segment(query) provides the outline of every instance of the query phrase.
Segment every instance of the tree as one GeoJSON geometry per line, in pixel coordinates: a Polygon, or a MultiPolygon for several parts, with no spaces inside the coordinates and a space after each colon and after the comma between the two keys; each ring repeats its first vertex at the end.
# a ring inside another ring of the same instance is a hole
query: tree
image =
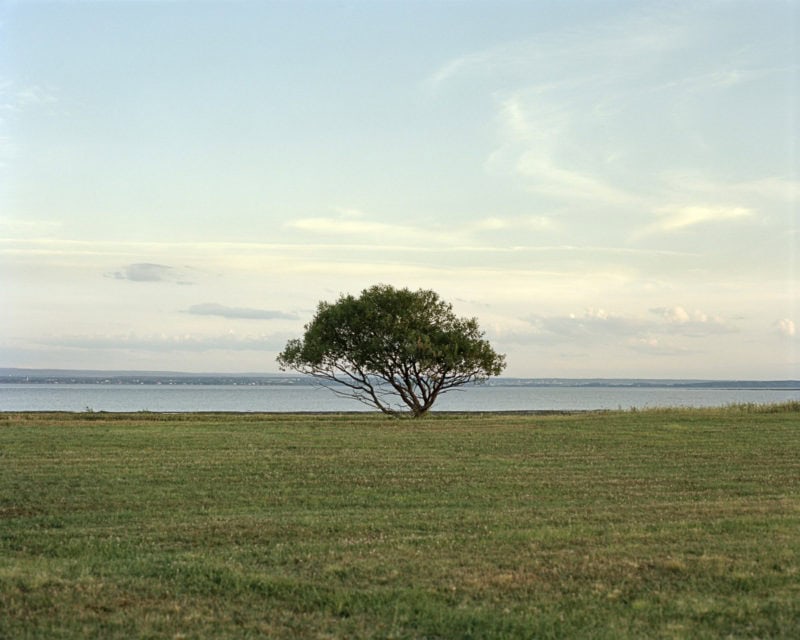
{"type": "Polygon", "coordinates": [[[303,338],[290,340],[277,359],[282,370],[290,369],[336,384],[331,390],[340,395],[354,398],[387,414],[424,416],[442,393],[471,382],[483,382],[491,376],[498,376],[505,367],[505,356],[496,353],[484,338],[475,318],[457,318],[450,303],[442,301],[434,291],[397,289],[387,285],[377,285],[362,291],[360,297],[341,296],[336,303],[320,302],[314,317],[306,326],[303,338]]]}

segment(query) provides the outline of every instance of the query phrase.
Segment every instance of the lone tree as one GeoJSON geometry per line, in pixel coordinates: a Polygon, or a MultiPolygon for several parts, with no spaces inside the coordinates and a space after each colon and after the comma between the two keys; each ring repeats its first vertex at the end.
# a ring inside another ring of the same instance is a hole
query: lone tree
{"type": "Polygon", "coordinates": [[[426,414],[441,393],[474,381],[482,382],[501,373],[505,366],[505,356],[495,352],[483,336],[475,318],[457,318],[450,303],[442,301],[434,291],[397,289],[387,285],[377,285],[362,291],[360,297],[341,296],[336,303],[320,302],[314,317],[306,326],[303,338],[290,340],[277,359],[282,370],[291,369],[339,385],[331,390],[340,395],[353,398],[393,416],[408,415],[417,418],[426,414]]]}

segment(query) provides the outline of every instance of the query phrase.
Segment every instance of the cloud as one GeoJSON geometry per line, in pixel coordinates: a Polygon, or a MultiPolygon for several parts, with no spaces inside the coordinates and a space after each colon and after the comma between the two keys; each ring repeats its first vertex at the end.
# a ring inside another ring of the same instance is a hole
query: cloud
{"type": "Polygon", "coordinates": [[[690,192],[706,199],[723,199],[727,201],[748,201],[768,200],[774,203],[795,203],[800,197],[800,180],[791,179],[778,175],[770,175],[746,180],[728,181],[722,181],[710,178],[694,171],[677,170],[662,172],[660,177],[666,187],[675,192],[690,192]]]}
{"type": "Polygon", "coordinates": [[[136,282],[173,282],[183,285],[189,285],[193,283],[184,279],[178,270],[173,267],[166,265],[154,263],[133,263],[121,268],[123,269],[107,276],[117,280],[124,280],[136,282]]]}
{"type": "Polygon", "coordinates": [[[260,320],[283,319],[288,319],[292,320],[297,319],[297,315],[274,310],[257,309],[253,308],[230,307],[215,303],[204,303],[191,306],[186,312],[190,314],[205,316],[218,316],[230,319],[256,319],[260,320]]]}
{"type": "Polygon", "coordinates": [[[796,326],[794,321],[788,318],[785,318],[780,320],[775,324],[780,335],[787,337],[795,337],[797,334],[796,326]]]}
{"type": "Polygon", "coordinates": [[[571,314],[567,316],[531,316],[529,320],[538,333],[543,337],[554,338],[560,340],[567,339],[582,342],[593,342],[597,340],[635,335],[648,327],[647,323],[634,317],[627,317],[610,313],[602,308],[598,309],[591,308],[586,310],[581,315],[571,314]]]}
{"type": "Polygon", "coordinates": [[[754,214],[753,210],[743,207],[709,206],[701,205],[692,205],[688,206],[668,206],[657,209],[656,213],[661,219],[647,228],[642,233],[663,232],[669,232],[683,229],[700,224],[733,220],[750,217],[754,214]]]}
{"type": "Polygon", "coordinates": [[[773,93],[780,83],[789,82],[796,68],[775,63],[786,58],[775,52],[791,53],[785,31],[770,40],[771,47],[740,48],[741,37],[728,5],[701,5],[680,8],[652,7],[613,11],[594,21],[571,23],[557,30],[542,29],[531,37],[470,52],[444,62],[428,79],[440,99],[465,97],[465,89],[472,89],[475,99],[490,97],[496,140],[484,166],[494,175],[512,175],[531,193],[558,205],[565,230],[603,214],[608,238],[625,235],[634,240],[648,234],[684,231],[705,224],[738,222],[769,210],[763,199],[795,202],[800,186],[779,163],[764,162],[767,152],[753,153],[743,159],[738,149],[756,147],[763,131],[771,144],[782,144],[787,135],[785,126],[757,120],[757,116],[786,95],[773,93]],[[670,173],[686,172],[690,166],[699,178],[693,188],[669,179],[670,173]],[[728,174],[744,178],[715,191],[708,176],[728,174]],[[642,211],[657,212],[653,224],[635,234],[642,211]],[[709,46],[708,29],[715,32],[714,44],[709,46]]]}
{"type": "Polygon", "coordinates": [[[641,119],[641,111],[655,107],[668,111],[662,100],[647,99],[655,81],[653,67],[663,68],[663,58],[682,54],[693,22],[682,22],[675,12],[651,15],[652,11],[632,11],[623,16],[538,34],[534,37],[472,52],[446,62],[429,78],[429,85],[439,93],[458,83],[476,88],[476,94],[493,97],[499,143],[487,161],[487,167],[498,174],[508,173],[520,177],[532,192],[578,205],[639,205],[642,199],[642,183],[631,176],[642,164],[637,157],[643,154],[641,136],[630,127],[641,119]]]}
{"type": "MultiPolygon", "coordinates": [[[[537,90],[520,90],[505,98],[499,108],[497,116],[503,138],[502,146],[490,155],[487,164],[488,169],[504,171],[509,168],[517,175],[525,179],[530,191],[564,200],[588,201],[615,204],[631,204],[639,202],[639,196],[633,192],[617,186],[608,178],[602,175],[602,166],[594,163],[590,166],[567,166],[563,153],[574,133],[587,118],[587,114],[578,114],[566,106],[547,106],[537,90]]],[[[570,156],[579,157],[584,153],[574,153],[570,156]]]]}
{"type": "Polygon", "coordinates": [[[51,91],[44,87],[36,85],[28,85],[16,91],[15,98],[15,102],[21,109],[30,106],[39,106],[52,104],[58,102],[58,97],[51,91]]]}
{"type": "Polygon", "coordinates": [[[711,317],[701,311],[688,312],[682,306],[651,308],[650,313],[660,317],[656,320],[643,316],[616,314],[601,308],[590,308],[579,314],[572,314],[565,316],[530,316],[527,320],[534,333],[531,337],[531,342],[569,342],[576,344],[614,343],[627,345],[640,351],[645,349],[678,352],[678,347],[665,346],[662,338],[673,337],[696,338],[735,332],[736,328],[717,318],[711,317]]]}
{"type": "Polygon", "coordinates": [[[4,113],[17,113],[30,109],[53,105],[59,101],[57,95],[49,88],[38,85],[26,85],[20,87],[9,81],[0,81],[0,115],[4,113]]]}
{"type": "Polygon", "coordinates": [[[353,207],[344,207],[338,206],[333,208],[334,211],[341,216],[347,218],[364,218],[367,214],[361,210],[353,207]]]}
{"type": "Polygon", "coordinates": [[[273,351],[283,347],[286,340],[285,336],[269,335],[239,335],[232,331],[222,335],[164,334],[139,335],[134,333],[123,335],[93,335],[61,336],[39,341],[39,343],[51,347],[87,350],[116,350],[166,352],[174,351],[185,352],[203,352],[216,350],[239,351],[273,351]]]}
{"type": "Polygon", "coordinates": [[[642,73],[653,72],[647,65],[648,58],[684,48],[687,42],[687,28],[675,19],[679,12],[674,11],[658,13],[648,10],[628,14],[620,19],[583,26],[572,24],[563,29],[539,34],[534,37],[501,44],[464,54],[445,62],[428,79],[427,84],[434,90],[439,91],[458,81],[474,82],[483,81],[496,85],[502,83],[537,82],[556,85],[567,82],[576,75],[586,79],[593,77],[591,62],[622,75],[631,73],[630,67],[634,66],[642,73]]]}
{"type": "Polygon", "coordinates": [[[513,230],[550,231],[558,227],[556,223],[550,216],[520,216],[504,217],[492,216],[481,219],[472,224],[467,227],[468,232],[476,231],[475,232],[513,230]]]}
{"type": "Polygon", "coordinates": [[[637,202],[639,196],[620,188],[597,176],[558,166],[551,159],[540,152],[531,150],[523,153],[516,165],[519,174],[532,180],[529,190],[543,194],[565,199],[577,199],[616,204],[637,202]]]}
{"type": "Polygon", "coordinates": [[[626,343],[626,347],[638,352],[653,356],[679,356],[695,353],[691,350],[686,348],[664,343],[660,338],[652,337],[638,337],[629,339],[626,343]]]}
{"type": "Polygon", "coordinates": [[[313,217],[311,218],[305,218],[286,223],[287,227],[318,233],[335,234],[354,234],[356,235],[378,233],[384,233],[396,230],[396,226],[383,223],[355,220],[349,220],[344,218],[326,217],[313,217]]]}
{"type": "Polygon", "coordinates": [[[446,62],[427,79],[426,84],[435,91],[442,89],[446,84],[461,76],[473,74],[478,71],[488,71],[499,64],[503,56],[501,51],[495,50],[488,50],[464,55],[446,62]]]}
{"type": "Polygon", "coordinates": [[[682,324],[688,322],[691,318],[688,312],[683,307],[677,306],[678,307],[666,308],[657,308],[651,309],[651,312],[661,316],[671,323],[675,323],[682,324]]]}
{"type": "Polygon", "coordinates": [[[173,280],[174,269],[166,265],[150,263],[134,263],[124,267],[121,271],[117,271],[113,275],[114,278],[120,280],[128,280],[136,282],[157,282],[173,280]]]}
{"type": "Polygon", "coordinates": [[[0,226],[6,233],[13,234],[48,234],[58,230],[62,227],[62,222],[53,220],[21,220],[8,217],[0,217],[0,226]]]}
{"type": "Polygon", "coordinates": [[[321,235],[357,237],[371,239],[379,238],[383,241],[387,238],[417,242],[424,239],[430,240],[430,230],[419,229],[411,226],[398,225],[368,220],[364,214],[355,210],[347,210],[337,209],[339,216],[324,216],[305,218],[285,223],[285,227],[321,235]]]}
{"type": "MultiPolygon", "coordinates": [[[[487,239],[487,232],[512,232],[520,231],[549,232],[558,230],[559,226],[552,216],[538,215],[489,216],[471,220],[467,219],[453,224],[433,223],[428,226],[400,225],[370,220],[366,214],[358,210],[337,208],[338,215],[303,218],[285,223],[286,227],[323,236],[332,236],[348,238],[354,243],[363,243],[362,247],[373,250],[378,243],[382,253],[392,250],[406,251],[447,250],[479,250],[488,247],[494,250],[502,250],[498,245],[498,237],[494,235],[487,239]]],[[[337,242],[336,247],[342,247],[341,242],[337,242]]],[[[519,240],[518,234],[514,239],[519,240]]]]}
{"type": "Polygon", "coordinates": [[[681,306],[674,307],[661,307],[650,309],[651,313],[661,317],[665,322],[658,327],[663,333],[678,334],[691,337],[698,337],[736,332],[735,328],[719,318],[711,317],[699,310],[689,312],[681,306]]]}
{"type": "Polygon", "coordinates": [[[745,195],[753,195],[778,201],[790,203],[796,203],[800,198],[800,181],[796,180],[791,180],[776,176],[768,177],[742,182],[734,185],[733,189],[745,195]]]}

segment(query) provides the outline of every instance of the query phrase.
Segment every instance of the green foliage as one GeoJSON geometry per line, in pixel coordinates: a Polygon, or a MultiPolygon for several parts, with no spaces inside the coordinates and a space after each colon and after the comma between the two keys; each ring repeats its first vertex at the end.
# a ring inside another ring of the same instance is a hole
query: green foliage
{"type": "Polygon", "coordinates": [[[395,416],[404,410],[419,418],[428,411],[441,393],[471,382],[479,382],[501,373],[505,366],[505,357],[496,353],[484,338],[475,318],[460,318],[455,315],[450,304],[442,301],[434,291],[398,289],[385,285],[377,285],[363,291],[359,297],[341,296],[336,303],[320,302],[314,319],[306,326],[304,338],[291,340],[277,359],[282,369],[290,369],[341,385],[339,393],[355,398],[395,416]]]}
{"type": "Polygon", "coordinates": [[[800,623],[800,428],[796,413],[731,409],[585,413],[572,415],[431,415],[425,431],[406,421],[389,428],[375,415],[83,414],[0,414],[0,638],[349,638],[609,638],[796,638],[800,623]]]}

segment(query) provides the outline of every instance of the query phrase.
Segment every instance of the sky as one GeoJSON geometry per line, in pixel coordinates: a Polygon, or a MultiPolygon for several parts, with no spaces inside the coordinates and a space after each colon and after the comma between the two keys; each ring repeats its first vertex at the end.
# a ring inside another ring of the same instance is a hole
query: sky
{"type": "Polygon", "coordinates": [[[796,0],[713,1],[537,0],[94,1],[0,1],[0,367],[277,373],[276,355],[311,319],[318,303],[380,283],[435,290],[461,316],[476,317],[496,351],[507,354],[507,376],[729,379],[800,379],[800,170],[799,147],[800,3],[796,0]]]}

